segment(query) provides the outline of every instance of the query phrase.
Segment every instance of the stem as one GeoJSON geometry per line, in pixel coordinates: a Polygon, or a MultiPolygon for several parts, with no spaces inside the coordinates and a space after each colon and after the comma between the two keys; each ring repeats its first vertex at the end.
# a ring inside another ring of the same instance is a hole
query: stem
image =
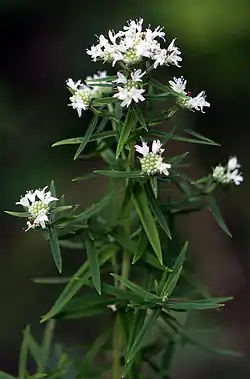
{"type": "MultiPolygon", "coordinates": [[[[120,356],[123,345],[123,332],[120,318],[117,312],[114,329],[113,346],[113,379],[120,379],[121,375],[120,360],[120,356]]],[[[122,266],[121,271],[121,275],[123,279],[127,279],[129,276],[131,261],[131,254],[129,250],[124,249],[123,254],[122,266]]],[[[135,157],[134,148],[134,143],[130,144],[130,149],[128,159],[128,166],[131,170],[134,166],[134,161],[135,157]]],[[[128,217],[124,227],[124,230],[127,235],[131,235],[131,217],[128,217]]],[[[132,210],[132,203],[130,200],[129,208],[130,214],[132,210]]],[[[133,179],[127,179],[127,187],[133,179]]],[[[120,283],[120,288],[124,288],[124,284],[120,283]]]]}

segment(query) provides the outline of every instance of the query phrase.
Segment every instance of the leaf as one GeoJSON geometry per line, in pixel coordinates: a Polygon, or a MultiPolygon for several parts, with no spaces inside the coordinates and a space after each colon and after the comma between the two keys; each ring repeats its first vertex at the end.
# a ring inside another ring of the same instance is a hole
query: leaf
{"type": "Polygon", "coordinates": [[[16,379],[16,378],[0,370],[0,379],[16,379]]]}
{"type": "Polygon", "coordinates": [[[42,354],[41,358],[41,362],[40,371],[45,371],[46,368],[50,357],[50,351],[53,334],[55,326],[55,321],[53,320],[49,320],[47,324],[45,329],[41,346],[42,354]]]}
{"type": "MultiPolygon", "coordinates": [[[[177,135],[173,135],[172,134],[171,139],[175,140],[180,141],[191,143],[201,144],[217,146],[219,144],[208,142],[207,140],[203,140],[199,139],[191,138],[186,137],[177,135]]],[[[152,130],[152,134],[157,136],[162,137],[169,138],[169,133],[164,132],[156,130],[152,130]]]]}
{"type": "Polygon", "coordinates": [[[205,137],[191,129],[187,128],[184,128],[184,131],[189,134],[199,139],[207,142],[208,144],[216,146],[221,146],[221,145],[206,137],[205,137]]]}
{"type": "Polygon", "coordinates": [[[137,295],[139,297],[143,299],[143,301],[148,302],[161,303],[161,298],[151,293],[139,286],[132,282],[127,279],[123,278],[120,276],[113,273],[111,273],[111,275],[137,295]]]}
{"type": "Polygon", "coordinates": [[[132,346],[126,358],[126,366],[130,367],[133,363],[134,360],[137,353],[140,349],[146,337],[152,330],[160,314],[160,310],[154,310],[149,313],[149,314],[139,332],[136,337],[132,346]]]}
{"type": "Polygon", "coordinates": [[[110,196],[106,196],[99,202],[95,204],[94,204],[81,213],[75,216],[75,217],[69,224],[81,221],[86,221],[90,218],[101,212],[109,203],[110,201],[110,196]]]}
{"type": "Polygon", "coordinates": [[[28,352],[29,336],[30,330],[29,326],[27,326],[24,331],[23,334],[23,338],[20,352],[19,363],[18,373],[19,375],[19,379],[26,379],[27,360],[28,356],[28,352]]]}
{"type": "MultiPolygon", "coordinates": [[[[66,139],[55,142],[52,146],[53,147],[65,145],[76,144],[80,144],[84,141],[84,137],[76,137],[74,138],[66,139]]],[[[113,137],[117,134],[116,133],[112,131],[104,131],[106,132],[102,132],[94,134],[89,138],[89,142],[93,142],[94,141],[103,139],[113,137]]]]}
{"type": "Polygon", "coordinates": [[[77,158],[81,153],[89,141],[96,127],[98,120],[98,116],[95,115],[92,119],[80,145],[77,150],[74,157],[74,160],[78,159],[77,158]]]}
{"type": "MultiPolygon", "coordinates": [[[[46,315],[42,318],[41,322],[47,321],[47,320],[56,316],[67,304],[72,298],[81,288],[84,285],[90,274],[89,269],[89,263],[88,261],[83,264],[71,278],[69,282],[66,286],[61,294],[58,298],[54,305],[46,315]]],[[[119,249],[118,245],[113,244],[109,244],[102,247],[99,251],[99,265],[101,266],[107,262],[117,251],[119,249]]]]}
{"type": "Polygon", "coordinates": [[[134,127],[136,122],[136,118],[135,114],[132,109],[131,111],[130,108],[127,113],[125,121],[123,125],[122,126],[121,134],[119,138],[116,153],[116,160],[120,155],[122,150],[128,139],[130,134],[134,127]]]}
{"type": "Polygon", "coordinates": [[[85,234],[85,243],[89,264],[90,269],[90,273],[92,280],[93,284],[100,296],[101,292],[101,288],[100,271],[98,257],[98,253],[95,247],[95,245],[93,241],[90,237],[88,233],[86,236],[85,234]]]}
{"type": "Polygon", "coordinates": [[[214,309],[225,306],[224,302],[227,301],[234,299],[232,297],[228,297],[226,298],[219,298],[203,299],[199,300],[181,301],[174,301],[172,300],[168,301],[168,308],[172,309],[173,310],[199,310],[210,309],[214,309]]]}
{"type": "Polygon", "coordinates": [[[10,215],[23,218],[27,218],[31,216],[30,215],[28,212],[21,212],[7,211],[3,211],[6,213],[10,215]]]}
{"type": "Polygon", "coordinates": [[[135,104],[133,108],[134,108],[134,111],[137,119],[140,125],[147,131],[148,131],[148,128],[146,123],[145,118],[142,111],[141,105],[139,105],[135,104]]]}
{"type": "Polygon", "coordinates": [[[229,230],[222,217],[219,209],[214,198],[210,196],[210,197],[208,200],[208,210],[210,210],[218,224],[225,233],[231,238],[232,238],[232,235],[229,230]]]}
{"type": "Polygon", "coordinates": [[[148,241],[147,237],[144,231],[141,231],[140,235],[139,236],[135,251],[135,253],[133,259],[132,264],[135,264],[143,255],[147,247],[148,241]]]}
{"type": "Polygon", "coordinates": [[[51,226],[48,228],[50,244],[52,252],[52,255],[56,266],[60,274],[62,271],[62,261],[60,248],[59,244],[58,237],[56,230],[53,226],[51,226]]]}
{"type": "Polygon", "coordinates": [[[167,278],[166,282],[165,283],[162,288],[161,294],[162,298],[164,296],[170,297],[175,287],[180,276],[185,259],[188,246],[188,242],[186,242],[180,252],[174,264],[172,271],[167,278]]]}
{"type": "Polygon", "coordinates": [[[162,212],[159,204],[157,200],[156,199],[151,187],[150,186],[146,186],[146,190],[148,197],[149,205],[157,220],[159,224],[163,230],[167,235],[170,239],[172,239],[170,230],[167,223],[166,219],[162,212]]]}
{"type": "Polygon", "coordinates": [[[161,265],[162,263],[162,253],[160,241],[156,225],[148,204],[148,198],[146,194],[145,190],[143,186],[138,185],[134,187],[133,199],[135,207],[138,214],[140,218],[145,231],[152,246],[156,254],[161,265]]]}
{"type": "Polygon", "coordinates": [[[40,366],[41,368],[41,364],[42,354],[41,348],[35,340],[31,334],[32,333],[29,333],[28,340],[28,345],[30,353],[37,365],[39,371],[40,370],[41,372],[40,366]]]}
{"type": "Polygon", "coordinates": [[[98,98],[93,100],[92,103],[93,106],[105,105],[107,104],[118,103],[120,100],[113,97],[104,97],[102,98],[98,98]]]}
{"type": "Polygon", "coordinates": [[[119,178],[143,178],[142,172],[138,170],[139,171],[126,171],[108,170],[95,170],[94,173],[110,177],[119,178]]]}

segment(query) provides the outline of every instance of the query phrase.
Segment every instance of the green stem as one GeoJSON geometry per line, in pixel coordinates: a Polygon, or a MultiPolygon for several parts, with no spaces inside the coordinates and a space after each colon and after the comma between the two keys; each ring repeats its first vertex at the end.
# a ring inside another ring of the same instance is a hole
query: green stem
{"type": "MultiPolygon", "coordinates": [[[[120,379],[121,375],[120,358],[121,351],[124,345],[123,338],[123,334],[121,322],[119,315],[117,312],[116,319],[114,328],[113,347],[113,379],[120,379]]],[[[131,252],[125,249],[124,248],[123,255],[121,273],[122,278],[128,279],[130,270],[131,262],[131,252]]],[[[128,166],[131,170],[134,166],[134,161],[135,157],[134,148],[134,143],[130,144],[130,149],[128,159],[128,166]]],[[[131,217],[128,218],[124,226],[124,230],[127,235],[131,235],[131,217]]],[[[129,217],[132,209],[132,203],[130,200],[129,208],[129,217]]],[[[127,187],[133,179],[127,179],[127,187]]],[[[123,284],[120,282],[120,288],[124,288],[123,284]]]]}

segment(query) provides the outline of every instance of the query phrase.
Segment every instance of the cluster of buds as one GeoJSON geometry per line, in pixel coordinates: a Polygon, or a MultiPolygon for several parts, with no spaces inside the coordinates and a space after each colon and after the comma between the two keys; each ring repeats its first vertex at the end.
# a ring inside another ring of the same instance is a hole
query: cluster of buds
{"type": "Polygon", "coordinates": [[[22,205],[25,210],[29,215],[29,221],[27,221],[28,228],[25,230],[33,229],[37,227],[46,228],[46,223],[50,222],[49,218],[50,208],[51,202],[59,200],[52,196],[50,191],[46,191],[47,186],[41,190],[37,189],[33,191],[31,190],[26,193],[25,196],[21,197],[20,201],[15,204],[22,205]]]}
{"type": "Polygon", "coordinates": [[[239,169],[241,166],[238,162],[236,157],[233,157],[229,159],[227,166],[223,166],[219,164],[219,165],[214,168],[212,176],[214,181],[224,184],[234,183],[237,185],[242,184],[240,183],[244,180],[243,179],[242,173],[239,172],[239,169]]]}

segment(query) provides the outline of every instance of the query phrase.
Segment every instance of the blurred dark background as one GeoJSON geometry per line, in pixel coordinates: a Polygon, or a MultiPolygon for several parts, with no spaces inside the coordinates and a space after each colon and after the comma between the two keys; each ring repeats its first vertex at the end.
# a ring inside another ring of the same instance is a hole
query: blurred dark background
{"type": "MultiPolygon", "coordinates": [[[[102,66],[91,62],[84,50],[95,42],[95,35],[104,34],[111,28],[117,30],[129,19],[144,17],[145,24],[164,26],[169,41],[176,36],[184,61],[181,69],[162,70],[162,80],[167,81],[173,75],[184,75],[194,94],[205,88],[211,107],[205,115],[187,112],[180,121],[222,144],[221,148],[194,146],[181,146],[191,152],[189,160],[193,165],[193,176],[197,178],[208,173],[219,161],[226,163],[229,155],[237,155],[242,165],[245,181],[240,187],[225,193],[220,200],[223,215],[233,235],[232,241],[221,232],[210,214],[205,212],[180,221],[180,231],[190,242],[189,254],[200,276],[214,296],[232,295],[236,298],[214,317],[221,330],[213,341],[217,347],[230,348],[243,351],[246,358],[238,359],[211,358],[190,350],[181,351],[176,358],[173,370],[175,378],[198,378],[202,375],[208,378],[234,377],[247,378],[250,373],[250,310],[249,291],[250,287],[249,228],[249,185],[248,176],[250,172],[249,149],[249,109],[250,7],[249,0],[160,0],[148,1],[138,0],[80,1],[62,2],[56,1],[0,0],[1,55],[1,102],[1,175],[2,179],[0,220],[1,224],[0,287],[1,310],[0,315],[0,369],[16,374],[22,330],[29,322],[36,336],[40,337],[42,330],[39,320],[53,303],[62,288],[41,286],[33,283],[31,278],[57,275],[48,246],[39,233],[23,233],[23,220],[8,216],[2,211],[16,209],[14,204],[26,190],[44,186],[54,179],[59,193],[65,193],[69,204],[79,202],[84,206],[100,197],[104,188],[94,182],[72,182],[71,178],[84,174],[99,162],[94,162],[91,167],[84,161],[73,162],[73,153],[76,147],[50,148],[51,144],[57,140],[83,135],[88,119],[87,115],[80,120],[72,109],[67,107],[68,93],[65,87],[65,81],[69,76],[76,80],[94,74],[102,66]]],[[[70,346],[90,341],[94,333],[85,322],[63,322],[57,328],[56,337],[70,346]]],[[[72,273],[83,260],[80,251],[66,252],[64,258],[65,274],[72,273]]]]}

